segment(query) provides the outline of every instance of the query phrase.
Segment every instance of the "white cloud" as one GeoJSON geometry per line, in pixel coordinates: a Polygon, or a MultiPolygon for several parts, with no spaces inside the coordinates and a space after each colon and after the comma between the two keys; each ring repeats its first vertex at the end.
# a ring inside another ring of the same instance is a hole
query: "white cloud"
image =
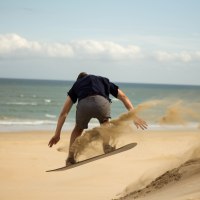
{"type": "Polygon", "coordinates": [[[175,55],[171,54],[167,52],[161,51],[159,51],[155,53],[155,59],[159,61],[173,61],[175,59],[175,55]]]}
{"type": "Polygon", "coordinates": [[[83,40],[81,41],[75,41],[70,43],[72,48],[73,48],[76,55],[81,56],[81,57],[84,56],[90,55],[94,56],[98,58],[102,58],[121,59],[130,59],[139,58],[141,55],[141,51],[140,47],[131,45],[125,46],[120,45],[116,43],[108,41],[103,41],[101,42],[93,40],[83,40]]]}
{"type": "Polygon", "coordinates": [[[7,34],[5,35],[0,35],[0,56],[3,57],[35,56],[42,57],[48,57],[79,58],[98,58],[121,59],[133,59],[137,58],[141,56],[141,52],[140,47],[132,45],[124,46],[113,42],[107,41],[85,40],[74,41],[66,44],[62,43],[43,43],[34,41],[30,41],[16,34],[7,34]]]}
{"type": "Polygon", "coordinates": [[[40,44],[40,51],[41,55],[51,57],[73,57],[74,53],[72,47],[70,45],[66,44],[55,43],[53,44],[40,44]]]}
{"type": "Polygon", "coordinates": [[[194,57],[198,60],[200,60],[200,51],[196,51],[194,55],[194,57]]]}
{"type": "Polygon", "coordinates": [[[175,62],[173,61],[184,63],[195,61],[200,61],[200,51],[187,51],[175,52],[167,51],[147,52],[144,53],[139,46],[131,45],[124,45],[110,41],[84,40],[78,40],[66,43],[46,43],[35,41],[28,40],[16,34],[7,34],[3,35],[0,35],[0,57],[7,58],[19,57],[22,58],[38,57],[41,58],[61,58],[84,59],[99,59],[103,60],[107,59],[114,60],[124,60],[131,61],[136,59],[149,61],[147,60],[151,57],[154,61],[161,62],[175,62]]]}
{"type": "Polygon", "coordinates": [[[189,62],[193,61],[200,60],[200,53],[199,51],[195,52],[192,52],[182,51],[178,53],[174,53],[163,51],[158,51],[154,53],[154,57],[157,61],[164,62],[178,61],[179,62],[189,62]]]}
{"type": "Polygon", "coordinates": [[[46,44],[38,42],[33,41],[29,41],[26,39],[16,34],[8,34],[4,35],[0,35],[0,56],[7,57],[29,56],[34,56],[45,57],[43,56],[50,57],[69,57],[73,55],[73,52],[70,46],[68,45],[56,43],[50,44],[46,44]]]}

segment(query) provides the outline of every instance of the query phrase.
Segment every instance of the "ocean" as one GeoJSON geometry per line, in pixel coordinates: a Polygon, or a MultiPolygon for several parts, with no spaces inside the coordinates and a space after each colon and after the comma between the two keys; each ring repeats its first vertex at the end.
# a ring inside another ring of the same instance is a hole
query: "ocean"
{"type": "MultiPolygon", "coordinates": [[[[73,84],[73,81],[40,80],[12,79],[0,79],[0,131],[10,131],[33,130],[55,130],[58,117],[67,96],[67,93],[73,84]]],[[[147,121],[150,129],[188,128],[199,128],[200,114],[200,86],[176,85],[147,84],[125,83],[115,83],[123,90],[130,99],[135,107],[141,106],[141,112],[137,114],[147,121]]],[[[111,96],[112,102],[111,106],[112,118],[116,118],[126,111],[122,103],[117,99],[111,96]]],[[[70,130],[73,128],[75,121],[75,117],[76,105],[74,105],[69,115],[63,128],[63,130],[70,130]]],[[[98,125],[98,121],[94,119],[91,122],[89,128],[98,125]]]]}

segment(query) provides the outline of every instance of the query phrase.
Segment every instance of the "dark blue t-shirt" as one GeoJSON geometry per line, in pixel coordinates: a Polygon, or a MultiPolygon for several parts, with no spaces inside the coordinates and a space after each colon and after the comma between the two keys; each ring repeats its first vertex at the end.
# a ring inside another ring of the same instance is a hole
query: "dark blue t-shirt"
{"type": "Polygon", "coordinates": [[[75,104],[78,98],[78,102],[79,101],[84,98],[89,96],[96,95],[100,95],[104,97],[110,101],[109,94],[111,94],[115,97],[117,98],[118,92],[118,86],[111,82],[107,78],[99,76],[92,75],[88,75],[76,81],[72,87],[69,91],[68,94],[73,102],[75,104]]]}

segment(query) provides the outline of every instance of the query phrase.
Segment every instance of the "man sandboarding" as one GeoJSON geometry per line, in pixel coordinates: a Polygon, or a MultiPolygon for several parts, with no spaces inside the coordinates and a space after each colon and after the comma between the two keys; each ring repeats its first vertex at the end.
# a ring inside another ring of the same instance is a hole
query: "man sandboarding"
{"type": "Polygon", "coordinates": [[[62,171],[70,169],[86,164],[103,158],[117,154],[131,149],[135,147],[138,144],[136,143],[132,143],[128,144],[108,153],[99,155],[89,158],[88,159],[77,162],[74,164],[67,165],[63,167],[61,167],[54,169],[48,170],[45,172],[49,172],[62,171]]]}
{"type": "MultiPolygon", "coordinates": [[[[62,110],[59,116],[55,133],[49,142],[49,147],[51,147],[59,141],[60,139],[61,130],[67,116],[70,111],[72,106],[78,101],[76,113],[76,123],[71,135],[70,140],[69,150],[68,157],[66,161],[66,166],[71,165],[76,163],[74,156],[74,152],[70,148],[78,136],[82,134],[83,130],[88,128],[88,122],[93,118],[97,118],[100,124],[104,124],[108,123],[110,118],[111,118],[110,113],[110,105],[111,101],[109,97],[110,94],[122,101],[127,110],[133,110],[134,108],[130,100],[118,86],[113,83],[109,81],[109,79],[104,77],[92,75],[83,72],[78,75],[76,82],[73,85],[71,89],[69,90],[68,95],[62,110]]],[[[137,128],[146,129],[147,125],[145,121],[135,116],[134,123],[137,128]]],[[[111,152],[116,149],[103,141],[103,148],[105,153],[111,152]]]]}

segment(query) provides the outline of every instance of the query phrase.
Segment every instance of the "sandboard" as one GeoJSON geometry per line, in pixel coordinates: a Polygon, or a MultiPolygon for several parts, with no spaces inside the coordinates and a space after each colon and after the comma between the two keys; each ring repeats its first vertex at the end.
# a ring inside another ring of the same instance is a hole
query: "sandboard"
{"type": "Polygon", "coordinates": [[[94,161],[100,159],[110,156],[126,151],[130,149],[131,149],[137,145],[137,143],[131,143],[129,144],[128,144],[117,149],[109,153],[103,154],[87,159],[76,163],[71,165],[58,168],[52,170],[48,170],[45,172],[61,171],[62,171],[74,168],[94,161]]]}

